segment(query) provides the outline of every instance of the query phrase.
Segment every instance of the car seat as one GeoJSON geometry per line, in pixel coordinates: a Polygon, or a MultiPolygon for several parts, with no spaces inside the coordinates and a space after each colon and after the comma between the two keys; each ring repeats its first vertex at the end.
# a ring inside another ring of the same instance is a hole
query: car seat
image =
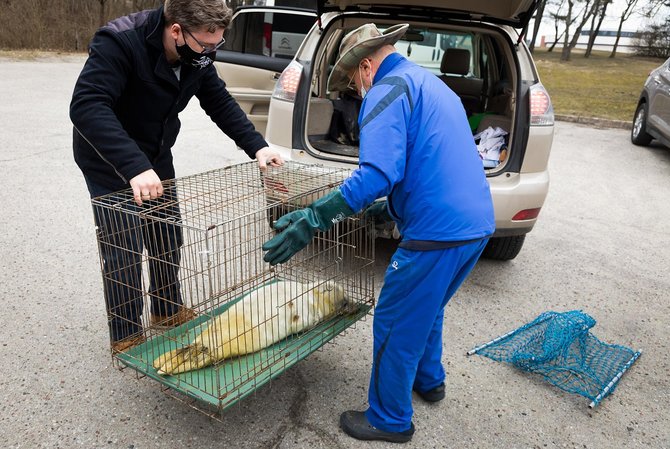
{"type": "Polygon", "coordinates": [[[439,77],[445,84],[461,98],[461,101],[468,115],[475,113],[480,111],[483,85],[483,79],[470,76],[470,51],[466,49],[453,48],[449,48],[445,51],[440,68],[441,75],[439,77]]]}

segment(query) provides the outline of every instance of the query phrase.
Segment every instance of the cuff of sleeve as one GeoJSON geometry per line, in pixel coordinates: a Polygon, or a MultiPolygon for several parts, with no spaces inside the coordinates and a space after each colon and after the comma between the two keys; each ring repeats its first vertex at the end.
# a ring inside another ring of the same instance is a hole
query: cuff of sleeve
{"type": "Polygon", "coordinates": [[[349,215],[352,215],[356,213],[360,210],[355,207],[352,207],[352,200],[348,199],[345,193],[345,189],[342,188],[342,186],[338,189],[343,203],[351,210],[351,214],[349,215]]]}
{"type": "Polygon", "coordinates": [[[258,138],[253,140],[252,142],[243,149],[248,156],[252,159],[256,159],[256,153],[261,149],[269,146],[268,144],[259,134],[258,138]]]}
{"type": "Polygon", "coordinates": [[[126,178],[126,182],[129,183],[131,179],[140,174],[148,170],[153,169],[152,164],[147,160],[145,161],[139,161],[131,166],[127,167],[123,167],[121,171],[122,175],[126,178]]]}

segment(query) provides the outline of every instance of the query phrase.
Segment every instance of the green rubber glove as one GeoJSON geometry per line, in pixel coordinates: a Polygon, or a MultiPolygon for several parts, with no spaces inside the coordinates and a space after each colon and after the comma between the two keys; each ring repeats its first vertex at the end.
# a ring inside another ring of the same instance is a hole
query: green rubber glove
{"type": "Polygon", "coordinates": [[[353,212],[344,199],[338,188],[314,202],[306,208],[288,213],[277,220],[273,227],[281,233],[263,244],[262,249],[267,252],[263,259],[273,265],[286,262],[294,255],[310,243],[317,230],[326,231],[334,224],[355,213],[353,212]]]}
{"type": "Polygon", "coordinates": [[[391,216],[388,211],[388,204],[386,200],[375,202],[371,205],[365,210],[365,216],[374,220],[378,223],[384,224],[393,221],[391,216]]]}

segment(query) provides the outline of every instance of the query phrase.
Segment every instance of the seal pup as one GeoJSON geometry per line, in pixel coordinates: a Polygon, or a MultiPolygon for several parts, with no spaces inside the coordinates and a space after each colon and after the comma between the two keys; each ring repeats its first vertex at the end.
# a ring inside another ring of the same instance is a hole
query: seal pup
{"type": "Polygon", "coordinates": [[[251,292],[225,311],[207,322],[191,344],[162,354],[153,361],[153,366],[160,375],[173,375],[203,368],[230,357],[252,353],[265,348],[293,334],[301,332],[338,313],[347,311],[349,307],[346,300],[343,287],[334,282],[312,283],[302,283],[291,281],[280,281],[262,287],[251,292]]]}

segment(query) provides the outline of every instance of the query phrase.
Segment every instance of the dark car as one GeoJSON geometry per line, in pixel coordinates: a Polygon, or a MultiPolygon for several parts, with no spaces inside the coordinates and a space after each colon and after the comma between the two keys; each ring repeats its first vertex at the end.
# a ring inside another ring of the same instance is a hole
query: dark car
{"type": "Polygon", "coordinates": [[[670,58],[651,72],[643,87],[635,114],[631,134],[631,141],[636,145],[649,145],[654,138],[670,149],[670,58]]]}

